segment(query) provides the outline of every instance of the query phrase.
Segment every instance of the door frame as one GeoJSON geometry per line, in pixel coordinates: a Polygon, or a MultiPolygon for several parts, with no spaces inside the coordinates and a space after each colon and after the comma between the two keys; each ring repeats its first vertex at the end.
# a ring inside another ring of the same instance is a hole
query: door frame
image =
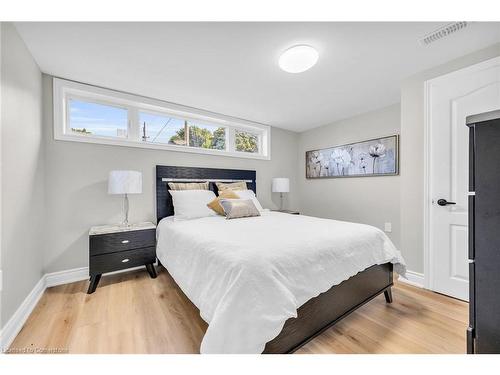
{"type": "Polygon", "coordinates": [[[431,207],[432,203],[431,188],[432,165],[431,144],[431,122],[432,108],[431,103],[432,99],[431,90],[434,82],[447,78],[451,75],[462,74],[468,74],[494,67],[500,64],[500,55],[451,72],[435,77],[424,82],[424,171],[423,208],[424,217],[423,228],[423,244],[424,288],[434,290],[433,258],[434,250],[432,247],[432,232],[431,207]]]}

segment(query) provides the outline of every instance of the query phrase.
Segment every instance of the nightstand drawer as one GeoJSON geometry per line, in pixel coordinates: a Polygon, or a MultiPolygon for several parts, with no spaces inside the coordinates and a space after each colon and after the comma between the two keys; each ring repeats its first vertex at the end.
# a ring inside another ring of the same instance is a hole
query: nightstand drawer
{"type": "Polygon", "coordinates": [[[148,247],[154,247],[156,244],[156,229],[150,229],[148,230],[142,230],[95,235],[90,236],[90,255],[93,256],[95,255],[112,253],[127,250],[148,247]]]}
{"type": "Polygon", "coordinates": [[[154,263],[156,259],[155,247],[149,247],[147,248],[137,249],[124,251],[108,254],[92,256],[90,258],[90,276],[119,270],[154,263]]]}

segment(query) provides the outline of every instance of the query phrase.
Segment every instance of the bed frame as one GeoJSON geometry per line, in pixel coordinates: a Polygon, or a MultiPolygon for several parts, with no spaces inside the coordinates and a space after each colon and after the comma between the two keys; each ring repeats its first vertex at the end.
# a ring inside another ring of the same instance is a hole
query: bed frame
{"type": "MultiPolygon", "coordinates": [[[[312,339],[372,299],[383,293],[387,303],[392,303],[393,267],[391,263],[372,266],[345,281],[303,304],[297,311],[297,317],[288,319],[279,335],[267,343],[263,353],[292,353],[312,339]]],[[[217,193],[215,182],[228,182],[246,181],[248,188],[256,192],[256,171],[247,170],[221,169],[171,166],[156,166],[156,191],[157,221],[174,214],[172,200],[168,187],[168,182],[196,182],[209,181],[210,189],[217,193]]]]}

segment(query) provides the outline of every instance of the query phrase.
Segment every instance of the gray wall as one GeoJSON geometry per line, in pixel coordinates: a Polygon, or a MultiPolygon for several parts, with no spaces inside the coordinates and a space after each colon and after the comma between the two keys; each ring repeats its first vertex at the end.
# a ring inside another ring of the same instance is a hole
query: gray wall
{"type": "Polygon", "coordinates": [[[396,104],[382,109],[340,121],[304,132],[299,135],[298,162],[298,179],[300,208],[303,213],[308,215],[369,224],[383,229],[385,222],[392,222],[392,233],[387,233],[396,246],[400,248],[400,209],[399,205],[400,183],[400,176],[363,177],[324,179],[317,179],[309,180],[305,178],[305,151],[344,144],[394,134],[400,134],[400,106],[396,104]]]}
{"type": "Polygon", "coordinates": [[[2,202],[2,213],[1,261],[3,272],[3,290],[1,312],[1,327],[5,324],[40,279],[43,268],[43,248],[45,241],[43,226],[45,222],[44,189],[44,145],[42,141],[41,102],[42,79],[40,71],[12,24],[2,22],[1,43],[2,52],[1,59],[2,110],[1,114],[2,202]]]}
{"type": "Polygon", "coordinates": [[[423,165],[424,139],[424,85],[425,81],[500,55],[500,43],[490,47],[465,56],[448,63],[420,73],[409,78],[403,82],[401,90],[401,189],[401,246],[410,271],[424,273],[423,260],[423,188],[424,174],[423,165]]]}
{"type": "Polygon", "coordinates": [[[46,151],[46,165],[47,243],[44,268],[45,272],[51,272],[88,266],[88,229],[94,225],[121,222],[122,197],[107,195],[107,177],[110,170],[117,169],[130,169],[143,171],[143,194],[130,196],[131,214],[130,221],[155,221],[155,168],[156,164],[223,168],[252,169],[257,170],[257,195],[264,207],[275,208],[279,205],[279,196],[271,193],[271,177],[290,177],[291,189],[287,205],[297,207],[298,194],[296,186],[297,166],[297,151],[298,134],[274,128],[271,135],[272,145],[270,161],[217,156],[116,146],[112,146],[53,140],[52,77],[43,75],[44,118],[44,131],[46,151]]]}

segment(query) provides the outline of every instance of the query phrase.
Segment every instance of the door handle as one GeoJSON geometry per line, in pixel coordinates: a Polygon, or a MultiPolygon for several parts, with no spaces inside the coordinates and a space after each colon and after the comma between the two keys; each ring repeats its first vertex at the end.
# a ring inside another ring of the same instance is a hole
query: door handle
{"type": "Polygon", "coordinates": [[[454,205],[457,203],[453,202],[449,202],[445,199],[439,199],[437,202],[438,205],[443,206],[450,205],[454,205]]]}

